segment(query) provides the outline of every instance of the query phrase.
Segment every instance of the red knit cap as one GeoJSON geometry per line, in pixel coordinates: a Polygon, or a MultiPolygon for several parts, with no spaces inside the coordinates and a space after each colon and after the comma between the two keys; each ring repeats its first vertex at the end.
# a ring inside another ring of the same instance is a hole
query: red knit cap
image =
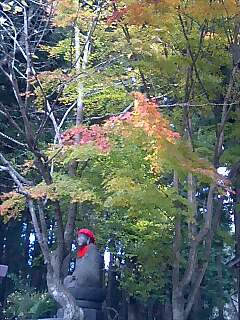
{"type": "Polygon", "coordinates": [[[87,236],[91,239],[94,244],[96,240],[95,234],[94,236],[93,232],[88,229],[81,229],[77,231],[77,235],[81,234],[85,234],[87,236]]]}

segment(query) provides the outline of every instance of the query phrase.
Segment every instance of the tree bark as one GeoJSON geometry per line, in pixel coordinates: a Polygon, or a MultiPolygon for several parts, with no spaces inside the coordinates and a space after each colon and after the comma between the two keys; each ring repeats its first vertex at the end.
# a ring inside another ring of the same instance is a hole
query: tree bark
{"type": "Polygon", "coordinates": [[[47,281],[48,289],[49,293],[60,306],[62,306],[64,312],[63,319],[64,320],[82,320],[84,319],[84,315],[82,309],[76,305],[76,302],[72,295],[67,291],[58,277],[56,277],[52,269],[53,268],[48,268],[47,275],[47,281]]]}
{"type": "Polygon", "coordinates": [[[184,307],[185,303],[183,295],[182,289],[178,288],[174,288],[176,289],[173,289],[172,298],[172,304],[173,320],[183,320],[185,319],[184,314],[184,307]]]}

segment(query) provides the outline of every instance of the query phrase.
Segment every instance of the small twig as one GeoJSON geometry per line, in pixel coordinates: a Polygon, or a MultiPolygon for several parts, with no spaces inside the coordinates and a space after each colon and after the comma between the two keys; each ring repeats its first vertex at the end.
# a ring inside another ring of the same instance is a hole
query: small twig
{"type": "Polygon", "coordinates": [[[46,164],[50,163],[61,151],[63,148],[63,146],[61,146],[57,151],[51,158],[46,161],[46,164]]]}

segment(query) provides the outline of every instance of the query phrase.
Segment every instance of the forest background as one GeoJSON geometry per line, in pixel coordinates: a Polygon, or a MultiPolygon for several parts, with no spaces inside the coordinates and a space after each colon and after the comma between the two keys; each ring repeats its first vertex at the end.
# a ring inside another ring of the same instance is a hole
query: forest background
{"type": "Polygon", "coordinates": [[[64,308],[64,319],[82,319],[82,314],[74,299],[63,287],[62,280],[70,271],[74,257],[72,251],[77,227],[88,227],[96,233],[98,248],[110,258],[104,275],[107,288],[105,311],[107,319],[153,319],[170,320],[239,319],[240,291],[240,160],[240,111],[239,101],[240,69],[240,9],[238,1],[126,0],[122,1],[28,0],[5,0],[0,3],[0,188],[1,193],[0,218],[0,263],[9,266],[8,277],[1,281],[1,319],[46,317],[56,313],[56,302],[64,308]]]}

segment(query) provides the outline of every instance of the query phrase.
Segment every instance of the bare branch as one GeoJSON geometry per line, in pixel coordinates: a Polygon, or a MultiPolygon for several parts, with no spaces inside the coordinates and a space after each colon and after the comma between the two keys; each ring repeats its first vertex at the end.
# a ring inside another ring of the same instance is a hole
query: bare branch
{"type": "Polygon", "coordinates": [[[2,110],[0,110],[0,113],[6,117],[17,130],[21,133],[23,133],[23,131],[17,123],[10,114],[7,109],[7,107],[6,109],[0,101],[0,105],[2,109],[3,107],[4,111],[2,110]]]}
{"type": "MultiPolygon", "coordinates": [[[[173,289],[174,289],[179,286],[180,266],[180,257],[181,239],[182,235],[181,234],[181,219],[180,217],[176,217],[175,226],[175,233],[173,243],[173,262],[172,281],[173,289]]],[[[179,191],[178,181],[178,177],[176,172],[174,172],[174,186],[177,192],[179,191]]]]}
{"type": "Polygon", "coordinates": [[[12,142],[13,142],[18,145],[25,148],[27,147],[27,145],[18,141],[15,139],[1,132],[0,131],[0,136],[2,136],[2,137],[7,139],[12,142]]]}
{"type": "MultiPolygon", "coordinates": [[[[27,201],[33,224],[37,239],[41,248],[42,252],[44,256],[45,263],[47,263],[49,268],[51,265],[51,260],[49,248],[46,241],[45,240],[39,226],[38,220],[36,214],[35,207],[33,201],[34,200],[28,199],[27,201]]],[[[42,215],[41,209],[40,212],[42,215]]]]}
{"type": "Polygon", "coordinates": [[[203,25],[200,37],[198,53],[194,56],[187,33],[181,14],[179,14],[179,18],[180,22],[186,42],[188,51],[190,56],[195,73],[196,76],[199,83],[206,98],[208,102],[210,102],[209,95],[200,77],[197,67],[196,63],[202,48],[202,45],[204,33],[204,31],[205,29],[203,25]]]}
{"type": "Polygon", "coordinates": [[[23,184],[30,186],[33,185],[32,181],[30,181],[25,178],[20,174],[14,168],[10,163],[3,155],[0,151],[0,159],[1,161],[5,166],[9,172],[9,173],[18,187],[22,189],[23,192],[23,184]]]}

